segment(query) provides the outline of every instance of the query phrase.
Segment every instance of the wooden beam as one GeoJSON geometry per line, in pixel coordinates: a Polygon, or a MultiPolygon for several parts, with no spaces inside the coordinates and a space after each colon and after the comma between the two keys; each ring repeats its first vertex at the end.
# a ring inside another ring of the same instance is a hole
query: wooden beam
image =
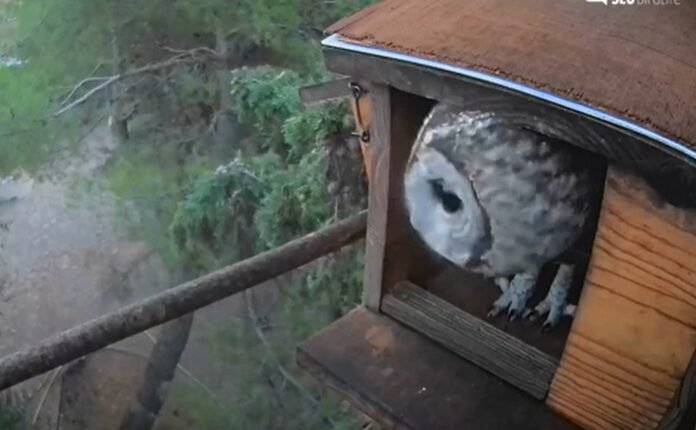
{"type": "Polygon", "coordinates": [[[403,177],[410,150],[422,122],[432,105],[430,101],[380,85],[370,84],[368,88],[371,102],[371,112],[370,165],[368,170],[371,181],[369,188],[364,287],[363,304],[370,309],[378,311],[382,295],[397,282],[404,280],[419,270],[427,270],[429,258],[427,253],[418,243],[415,234],[409,226],[403,203],[403,177]]]}
{"type": "Polygon", "coordinates": [[[323,385],[328,386],[387,429],[440,430],[497,430],[504,429],[527,430],[569,430],[577,428],[547,409],[543,403],[535,400],[526,394],[416,332],[386,316],[371,312],[361,307],[353,311],[311,337],[298,347],[296,355],[298,366],[307,372],[323,385]]]}
{"type": "Polygon", "coordinates": [[[306,105],[323,102],[334,99],[347,97],[351,96],[352,93],[349,85],[352,80],[351,78],[344,78],[321,83],[300,88],[299,91],[300,100],[306,105]]]}
{"type": "Polygon", "coordinates": [[[38,344],[0,359],[0,391],[111,344],[196,310],[283,274],[337,250],[365,236],[366,213],[363,211],[323,229],[294,240],[276,248],[164,291],[149,298],[87,322],[46,339],[38,344]]]}
{"type": "Polygon", "coordinates": [[[382,308],[383,312],[430,338],[457,354],[540,400],[545,398],[557,365],[557,360],[482,320],[469,314],[421,288],[408,282],[401,282],[394,291],[383,299],[382,308]]]}
{"type": "Polygon", "coordinates": [[[494,110],[498,115],[517,122],[521,126],[538,129],[541,117],[544,127],[538,130],[576,145],[603,155],[608,158],[645,171],[653,170],[656,165],[667,166],[676,163],[676,159],[689,164],[691,168],[696,167],[696,161],[679,152],[630,131],[520,93],[467,77],[394,60],[354,53],[333,48],[324,48],[324,59],[329,70],[358,79],[364,79],[381,85],[390,86],[409,93],[432,99],[472,108],[494,110]]]}
{"type": "Polygon", "coordinates": [[[641,179],[610,166],[607,176],[601,212],[590,263],[578,308],[561,362],[550,389],[547,403],[554,409],[584,426],[599,429],[629,428],[635,430],[655,429],[668,408],[684,376],[689,362],[696,348],[696,211],[677,208],[667,203],[641,179]]]}

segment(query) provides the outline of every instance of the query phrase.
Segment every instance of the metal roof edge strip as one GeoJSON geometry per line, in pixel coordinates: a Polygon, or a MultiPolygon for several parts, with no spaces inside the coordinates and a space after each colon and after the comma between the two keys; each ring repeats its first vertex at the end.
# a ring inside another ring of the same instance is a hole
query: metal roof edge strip
{"type": "Polygon", "coordinates": [[[489,83],[531,96],[614,125],[631,131],[660,143],[696,161],[696,152],[680,143],[659,134],[640,125],[625,119],[608,113],[588,105],[506,79],[482,72],[433,60],[423,58],[379,47],[373,47],[345,41],[341,39],[339,34],[335,33],[323,39],[321,43],[323,46],[366,54],[396,60],[456,74],[489,83]]]}

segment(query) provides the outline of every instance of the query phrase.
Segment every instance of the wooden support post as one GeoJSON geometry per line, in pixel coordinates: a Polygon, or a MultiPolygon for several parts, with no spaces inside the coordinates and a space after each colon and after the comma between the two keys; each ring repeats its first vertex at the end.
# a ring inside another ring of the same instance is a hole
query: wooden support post
{"type": "Polygon", "coordinates": [[[610,167],[607,176],[604,199],[590,264],[578,309],[559,368],[552,382],[547,402],[552,408],[586,428],[646,430],[656,428],[680,384],[696,346],[696,211],[680,209],[666,203],[641,179],[610,167]]]}
{"type": "Polygon", "coordinates": [[[371,125],[372,129],[370,141],[371,155],[368,171],[371,179],[369,190],[365,272],[363,301],[365,306],[372,310],[379,310],[382,295],[393,285],[420,271],[427,271],[429,257],[418,243],[412,230],[408,226],[408,222],[404,208],[403,193],[403,178],[406,162],[420,126],[432,105],[432,101],[402,92],[384,85],[372,84],[368,87],[371,103],[371,125]]]}
{"type": "Polygon", "coordinates": [[[175,319],[234,294],[281,275],[339,249],[365,235],[366,215],[364,211],[323,229],[294,240],[281,246],[162,292],[142,301],[82,324],[46,339],[38,344],[0,359],[0,391],[111,344],[171,320],[175,319]]]}

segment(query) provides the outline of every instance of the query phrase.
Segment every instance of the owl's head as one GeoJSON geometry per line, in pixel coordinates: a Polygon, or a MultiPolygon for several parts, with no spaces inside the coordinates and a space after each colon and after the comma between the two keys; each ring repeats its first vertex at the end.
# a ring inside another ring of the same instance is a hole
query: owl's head
{"type": "Polygon", "coordinates": [[[405,173],[404,183],[405,203],[411,225],[426,244],[439,255],[462,267],[466,267],[476,262],[480,256],[478,249],[485,238],[487,230],[485,226],[486,218],[476,198],[472,183],[468,178],[463,166],[455,163],[436,147],[426,144],[421,133],[414,146],[405,173]]]}

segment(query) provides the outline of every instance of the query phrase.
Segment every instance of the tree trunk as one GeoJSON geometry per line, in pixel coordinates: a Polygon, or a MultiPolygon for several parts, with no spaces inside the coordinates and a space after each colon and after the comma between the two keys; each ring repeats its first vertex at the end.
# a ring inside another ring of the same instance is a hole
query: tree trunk
{"type": "Polygon", "coordinates": [[[218,112],[216,116],[215,135],[216,144],[237,146],[239,138],[239,125],[232,109],[231,83],[231,76],[229,68],[229,62],[233,59],[226,33],[222,25],[218,25],[216,31],[216,51],[222,59],[221,63],[221,68],[215,71],[219,94],[219,101],[218,112]]]}
{"type": "MultiPolygon", "coordinates": [[[[108,87],[108,107],[110,111],[109,119],[108,123],[114,140],[119,145],[125,143],[129,138],[128,121],[128,117],[124,110],[120,83],[116,83],[108,87]]],[[[121,54],[117,30],[114,25],[118,18],[116,11],[115,6],[111,16],[110,33],[110,42],[112,62],[112,72],[114,75],[122,73],[124,69],[123,59],[121,54]]]]}
{"type": "Polygon", "coordinates": [[[120,426],[120,430],[150,430],[155,422],[166,399],[167,390],[176,372],[177,367],[188,340],[193,320],[194,313],[191,313],[163,325],[157,341],[153,348],[147,367],[142,385],[138,391],[136,401],[124,418],[120,426]]]}

